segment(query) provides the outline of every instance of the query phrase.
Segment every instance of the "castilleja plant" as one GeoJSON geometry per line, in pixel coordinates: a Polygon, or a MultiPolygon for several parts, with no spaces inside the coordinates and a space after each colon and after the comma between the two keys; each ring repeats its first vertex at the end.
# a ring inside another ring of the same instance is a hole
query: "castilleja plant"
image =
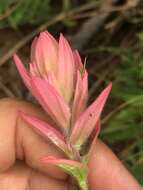
{"type": "Polygon", "coordinates": [[[14,57],[14,61],[21,76],[25,84],[42,107],[47,114],[47,117],[50,118],[49,122],[45,122],[36,117],[20,111],[20,116],[31,126],[46,139],[50,141],[65,154],[65,159],[56,158],[49,155],[41,159],[41,161],[55,165],[61,168],[66,172],[75,178],[78,183],[80,189],[84,190],[88,190],[88,161],[92,147],[84,154],[83,153],[83,148],[92,133],[95,131],[95,141],[99,132],[100,128],[99,122],[102,110],[109,94],[112,84],[108,85],[91,105],[87,108],[88,86],[88,74],[77,50],[72,50],[64,36],[61,33],[58,43],[51,34],[46,31],[40,33],[39,37],[35,38],[32,44],[29,68],[29,72],[25,69],[19,57],[15,53],[14,57]]]}

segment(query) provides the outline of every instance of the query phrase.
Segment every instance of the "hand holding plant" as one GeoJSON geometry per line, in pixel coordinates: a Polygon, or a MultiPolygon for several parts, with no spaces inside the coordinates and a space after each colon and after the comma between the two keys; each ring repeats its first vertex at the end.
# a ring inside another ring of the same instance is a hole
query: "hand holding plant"
{"type": "MultiPolygon", "coordinates": [[[[103,156],[97,154],[97,157],[93,154],[96,144],[96,140],[100,127],[99,123],[102,110],[111,88],[111,83],[88,108],[86,104],[88,94],[87,73],[84,66],[82,65],[80,57],[77,51],[72,51],[67,42],[61,34],[59,45],[49,33],[45,32],[35,39],[32,45],[30,69],[29,74],[25,69],[17,55],[13,56],[18,69],[26,85],[39,102],[47,114],[46,121],[42,120],[41,119],[40,115],[35,116],[24,111],[22,107],[19,107],[19,115],[39,133],[49,142],[50,141],[63,152],[65,158],[53,157],[53,153],[46,156],[40,160],[48,164],[53,164],[61,168],[75,178],[81,189],[86,190],[90,188],[94,190],[93,182],[93,178],[91,174],[95,176],[98,172],[89,170],[91,161],[93,159],[98,159],[98,155],[102,161],[103,156]],[[90,149],[85,152],[83,150],[83,144],[84,146],[93,131],[95,131],[95,139],[94,139],[90,149]],[[89,181],[92,178],[92,182],[89,181]]],[[[29,157],[25,157],[27,153],[31,153],[25,149],[25,139],[22,144],[18,143],[16,147],[12,146],[13,150],[10,158],[5,156],[7,163],[7,168],[14,163],[15,158],[29,160],[29,157]]],[[[15,111],[7,121],[13,121],[12,126],[13,126],[12,130],[14,131],[15,123],[15,111]]],[[[2,122],[6,127],[5,112],[1,112],[2,118],[2,122]]],[[[135,187],[139,187],[137,183],[129,175],[129,179],[135,187]]],[[[10,139],[15,143],[19,142],[19,135],[17,140],[13,135],[10,139]]],[[[3,108],[2,110],[10,110],[4,108],[4,104],[2,104],[3,108]]],[[[9,148],[6,143],[3,143],[5,147],[9,148]]],[[[24,133],[17,133],[19,134],[24,137],[24,133]]],[[[108,174],[108,165],[105,170],[108,174]]],[[[126,170],[122,169],[127,176],[126,170]]],[[[106,155],[112,155],[110,152],[106,155]]],[[[37,149],[42,147],[36,146],[37,149]]],[[[108,153],[108,149],[104,151],[108,153]]],[[[99,168],[96,166],[95,170],[99,168]]],[[[97,144],[97,150],[98,148],[98,142],[97,144]]]]}

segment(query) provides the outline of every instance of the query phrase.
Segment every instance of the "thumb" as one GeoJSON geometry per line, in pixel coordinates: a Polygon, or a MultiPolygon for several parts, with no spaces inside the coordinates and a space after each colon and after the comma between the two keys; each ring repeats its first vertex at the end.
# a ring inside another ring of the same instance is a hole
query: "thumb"
{"type": "Polygon", "coordinates": [[[105,144],[98,140],[94,147],[94,148],[91,154],[91,157],[89,165],[90,170],[89,179],[91,187],[91,190],[95,190],[93,189],[100,190],[140,190],[142,189],[138,182],[131,175],[119,160],[114,154],[105,144]]]}

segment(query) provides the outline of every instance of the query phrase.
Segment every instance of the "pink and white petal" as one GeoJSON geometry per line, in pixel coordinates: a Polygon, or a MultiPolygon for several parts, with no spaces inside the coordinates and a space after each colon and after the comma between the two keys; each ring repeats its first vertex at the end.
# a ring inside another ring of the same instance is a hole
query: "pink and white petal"
{"type": "Polygon", "coordinates": [[[24,82],[28,89],[31,89],[30,75],[29,74],[25,68],[22,62],[16,53],[15,55],[14,53],[13,58],[13,59],[18,71],[19,71],[20,75],[22,78],[24,82]]]}
{"type": "Polygon", "coordinates": [[[34,60],[37,65],[38,68],[41,75],[43,75],[47,74],[52,71],[55,73],[57,72],[57,67],[58,49],[58,44],[56,40],[52,37],[52,35],[47,32],[41,32],[39,37],[38,38],[35,48],[35,58],[34,60]]]}
{"type": "Polygon", "coordinates": [[[110,92],[112,87],[112,86],[111,82],[101,93],[95,101],[83,112],[75,124],[70,138],[70,142],[75,145],[76,148],[77,146],[77,149],[80,149],[81,145],[85,143],[88,138],[91,134],[93,130],[96,125],[96,124],[99,119],[104,106],[110,92]]]}
{"type": "Polygon", "coordinates": [[[60,132],[47,123],[41,120],[34,116],[27,114],[23,112],[19,112],[19,113],[23,120],[27,122],[27,123],[31,125],[30,126],[34,127],[34,129],[36,129],[40,135],[42,135],[44,138],[49,140],[58,147],[64,152],[67,154],[68,154],[68,152],[64,137],[60,132]]]}
{"type": "Polygon", "coordinates": [[[62,88],[62,90],[64,94],[64,96],[67,102],[69,103],[72,97],[73,93],[74,84],[72,83],[74,82],[75,68],[73,54],[72,49],[71,49],[69,44],[62,34],[60,36],[59,43],[59,47],[58,64],[58,69],[57,80],[59,81],[62,88]]]}
{"type": "Polygon", "coordinates": [[[31,73],[29,74],[25,68],[19,57],[18,57],[15,53],[13,57],[14,61],[14,62],[20,74],[20,75],[22,78],[26,86],[30,91],[33,95],[34,96],[38,99],[40,98],[39,93],[33,89],[33,84],[32,86],[31,80],[32,80],[30,75],[31,75],[31,73]]]}
{"type": "Polygon", "coordinates": [[[38,70],[37,65],[33,62],[34,63],[30,63],[30,68],[29,68],[31,76],[40,76],[40,74],[38,70]]]}
{"type": "Polygon", "coordinates": [[[80,71],[77,71],[77,80],[76,85],[74,98],[73,102],[72,111],[72,124],[74,124],[76,120],[85,109],[87,103],[88,89],[88,76],[86,72],[83,77],[82,75],[81,77],[81,75],[80,71]]]}
{"type": "Polygon", "coordinates": [[[60,86],[57,79],[53,73],[49,73],[47,77],[44,79],[48,80],[49,84],[51,85],[56,89],[60,96],[63,96],[60,86]]]}
{"type": "Polygon", "coordinates": [[[73,160],[63,159],[58,158],[51,156],[46,156],[42,158],[41,161],[43,161],[45,163],[52,164],[60,167],[61,166],[63,165],[72,166],[76,168],[80,168],[78,169],[83,168],[85,167],[79,162],[73,160]]]}
{"type": "Polygon", "coordinates": [[[38,77],[33,77],[32,80],[32,87],[34,92],[33,95],[35,95],[37,99],[41,105],[52,119],[66,132],[68,129],[71,115],[70,110],[70,109],[63,99],[58,93],[55,88],[50,85],[48,81],[45,80],[38,77]]]}

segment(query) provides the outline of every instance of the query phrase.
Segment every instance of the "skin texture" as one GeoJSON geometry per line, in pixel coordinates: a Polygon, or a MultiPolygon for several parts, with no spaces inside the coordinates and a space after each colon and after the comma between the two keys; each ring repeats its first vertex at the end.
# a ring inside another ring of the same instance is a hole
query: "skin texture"
{"type": "MultiPolygon", "coordinates": [[[[40,108],[36,106],[26,102],[12,99],[4,99],[0,101],[0,190],[44,190],[48,189],[53,190],[69,190],[69,179],[67,175],[56,167],[46,164],[41,163],[40,158],[46,155],[51,155],[59,157],[64,157],[64,155],[53,145],[50,142],[46,141],[31,128],[21,119],[18,116],[18,111],[20,110],[37,116],[46,121],[47,117],[40,108]]],[[[105,144],[98,140],[95,145],[91,155],[91,158],[89,164],[89,179],[90,190],[141,190],[142,188],[138,183],[125,168],[122,164],[114,154],[105,144]]]]}

